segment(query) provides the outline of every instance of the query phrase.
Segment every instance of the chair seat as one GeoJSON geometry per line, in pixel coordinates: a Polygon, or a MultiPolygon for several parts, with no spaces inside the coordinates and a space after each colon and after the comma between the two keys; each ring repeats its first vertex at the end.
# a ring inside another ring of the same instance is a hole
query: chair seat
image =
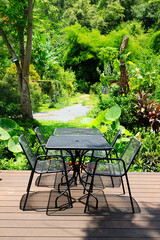
{"type": "MultiPolygon", "coordinates": [[[[53,172],[51,173],[57,172],[55,173],[59,172],[63,172],[65,171],[64,169],[63,160],[61,159],[55,159],[57,160],[53,159],[55,160],[41,160],[37,161],[37,163],[36,167],[35,172],[40,173],[46,173],[53,172]]],[[[71,170],[70,169],[67,159],[66,161],[65,159],[65,163],[67,171],[71,170]]]]}
{"type": "MultiPolygon", "coordinates": [[[[110,163],[99,163],[101,162],[97,163],[96,171],[95,170],[95,175],[109,176],[113,176],[117,175],[116,176],[120,175],[120,176],[124,174],[124,171],[122,163],[119,162],[114,164],[110,163]]],[[[92,175],[94,170],[95,166],[96,163],[94,162],[88,162],[86,166],[87,166],[87,172],[92,175]]]]}
{"type": "MultiPolygon", "coordinates": [[[[49,150],[47,153],[47,155],[54,156],[61,156],[61,151],[59,150],[49,150]]],[[[67,151],[63,150],[62,153],[63,156],[66,157],[70,157],[71,156],[67,151]]],[[[72,154],[75,155],[75,151],[72,151],[72,154]]]]}
{"type": "MultiPolygon", "coordinates": [[[[93,158],[94,157],[98,158],[103,157],[101,158],[106,157],[107,153],[106,155],[106,151],[100,150],[95,150],[93,154],[93,158]]],[[[92,156],[92,152],[94,151],[89,151],[84,155],[87,156],[91,157],[92,156]]]]}

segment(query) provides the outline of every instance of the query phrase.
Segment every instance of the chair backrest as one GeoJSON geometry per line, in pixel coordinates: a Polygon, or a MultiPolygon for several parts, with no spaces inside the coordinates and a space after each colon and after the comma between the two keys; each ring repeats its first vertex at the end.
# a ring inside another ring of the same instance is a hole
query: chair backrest
{"type": "Polygon", "coordinates": [[[121,133],[121,130],[119,129],[111,143],[111,147],[115,147],[114,146],[117,140],[121,133]]]}
{"type": "Polygon", "coordinates": [[[36,157],[29,145],[29,144],[24,135],[22,134],[19,138],[19,142],[23,150],[23,151],[25,154],[29,162],[32,169],[34,169],[36,158],[36,157]]]}
{"type": "MultiPolygon", "coordinates": [[[[40,129],[39,127],[36,127],[34,130],[38,139],[39,143],[42,145],[46,145],[46,141],[43,134],[40,129]]],[[[46,154],[46,150],[45,147],[42,147],[45,154],[46,154]]]]}
{"type": "Polygon", "coordinates": [[[135,157],[138,153],[142,144],[137,138],[133,137],[134,138],[131,138],[127,146],[121,156],[121,157],[124,161],[125,162],[126,170],[128,171],[129,168],[135,157]]]}

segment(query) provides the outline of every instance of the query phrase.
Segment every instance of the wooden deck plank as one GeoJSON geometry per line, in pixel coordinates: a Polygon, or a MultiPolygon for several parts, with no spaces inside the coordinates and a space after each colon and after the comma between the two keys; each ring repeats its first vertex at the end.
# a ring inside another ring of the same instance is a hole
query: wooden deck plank
{"type": "Polygon", "coordinates": [[[97,239],[105,236],[106,238],[115,237],[113,238],[118,238],[119,236],[123,236],[123,238],[129,238],[133,236],[136,237],[143,237],[147,236],[151,238],[156,238],[160,236],[160,229],[142,229],[144,228],[138,229],[140,228],[132,229],[128,228],[127,230],[119,227],[119,228],[112,230],[114,229],[103,229],[97,228],[97,227],[93,229],[87,228],[86,230],[84,229],[79,229],[75,228],[69,229],[67,228],[60,230],[60,228],[54,228],[50,227],[50,228],[22,228],[15,229],[10,227],[9,231],[6,231],[6,229],[0,229],[1,231],[1,236],[4,237],[24,237],[43,236],[47,238],[48,237],[58,238],[60,237],[69,238],[70,236],[74,237],[78,237],[80,236],[85,239],[85,238],[88,234],[90,238],[92,237],[96,237],[97,239]]]}
{"type": "MultiPolygon", "coordinates": [[[[141,240],[152,239],[160,239],[160,173],[129,173],[129,177],[132,194],[140,209],[140,212],[132,214],[130,210],[130,202],[128,202],[128,192],[125,196],[121,195],[122,191],[121,188],[106,188],[105,191],[107,201],[110,211],[108,215],[100,216],[85,214],[83,212],[84,205],[76,202],[77,213],[72,214],[58,213],[51,215],[46,215],[45,208],[38,211],[23,211],[19,208],[22,195],[25,194],[28,181],[30,175],[30,171],[0,171],[0,177],[3,179],[0,182],[0,240],[16,240],[14,239],[29,240],[35,239],[46,240],[52,239],[63,240],[67,239],[76,240],[102,240],[110,239],[114,240],[123,239],[141,240]]],[[[34,183],[38,175],[35,175],[32,191],[44,191],[45,193],[39,200],[38,206],[46,206],[46,200],[51,188],[41,187],[36,187],[34,183]]],[[[78,197],[78,191],[72,190],[74,196],[78,197]]]]}

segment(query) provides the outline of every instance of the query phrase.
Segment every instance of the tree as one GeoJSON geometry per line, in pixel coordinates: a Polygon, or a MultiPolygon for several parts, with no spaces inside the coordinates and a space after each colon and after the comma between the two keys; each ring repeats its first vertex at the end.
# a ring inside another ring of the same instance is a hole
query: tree
{"type": "Polygon", "coordinates": [[[120,47],[121,60],[120,63],[120,92],[121,94],[125,94],[125,96],[128,94],[129,90],[128,78],[128,74],[125,63],[123,57],[123,52],[127,47],[129,39],[129,37],[128,36],[124,36],[122,43],[120,47]]]}
{"type": "Polygon", "coordinates": [[[2,0],[0,4],[0,33],[12,57],[17,69],[17,77],[20,93],[20,97],[22,114],[24,118],[33,118],[31,104],[29,88],[29,70],[31,55],[32,44],[33,12],[33,0],[2,0]],[[15,53],[19,50],[19,54],[15,53]],[[26,41],[26,46],[25,44],[26,41]]]}
{"type": "Polygon", "coordinates": [[[158,23],[160,14],[159,8],[160,10],[160,1],[158,0],[152,0],[150,1],[144,1],[144,3],[140,4],[134,5],[131,7],[132,15],[134,19],[138,19],[137,20],[142,22],[142,26],[147,30],[150,28],[154,28],[158,23]]]}

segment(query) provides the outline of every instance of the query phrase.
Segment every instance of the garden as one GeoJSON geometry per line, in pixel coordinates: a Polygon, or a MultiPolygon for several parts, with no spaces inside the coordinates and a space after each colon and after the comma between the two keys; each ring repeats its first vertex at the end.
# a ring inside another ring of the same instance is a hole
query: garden
{"type": "Polygon", "coordinates": [[[160,172],[160,135],[159,131],[160,113],[160,35],[159,27],[160,21],[160,0],[122,1],[115,0],[109,1],[99,0],[93,1],[85,0],[67,1],[53,0],[37,1],[34,7],[33,18],[33,30],[31,58],[29,65],[28,83],[26,88],[21,87],[23,81],[27,82],[25,78],[20,79],[20,75],[25,76],[26,65],[24,46],[27,46],[27,32],[29,28],[24,10],[28,7],[26,1],[18,5],[17,0],[8,2],[3,0],[0,4],[0,48],[1,52],[0,63],[0,170],[25,170],[30,168],[18,142],[18,138],[23,132],[35,153],[39,144],[34,132],[35,127],[39,126],[46,139],[53,133],[56,127],[82,127],[99,128],[104,134],[110,143],[119,128],[122,133],[115,146],[120,156],[131,137],[136,135],[142,142],[142,147],[130,171],[160,172]],[[87,116],[67,122],[37,120],[33,119],[33,113],[60,109],[66,106],[79,103],[80,99],[83,105],[93,105],[87,116]],[[31,107],[28,118],[23,114],[26,110],[25,102],[26,96],[30,96],[31,107]],[[80,98],[87,93],[88,99],[80,98]],[[7,30],[9,25],[12,31],[7,30]]]}

